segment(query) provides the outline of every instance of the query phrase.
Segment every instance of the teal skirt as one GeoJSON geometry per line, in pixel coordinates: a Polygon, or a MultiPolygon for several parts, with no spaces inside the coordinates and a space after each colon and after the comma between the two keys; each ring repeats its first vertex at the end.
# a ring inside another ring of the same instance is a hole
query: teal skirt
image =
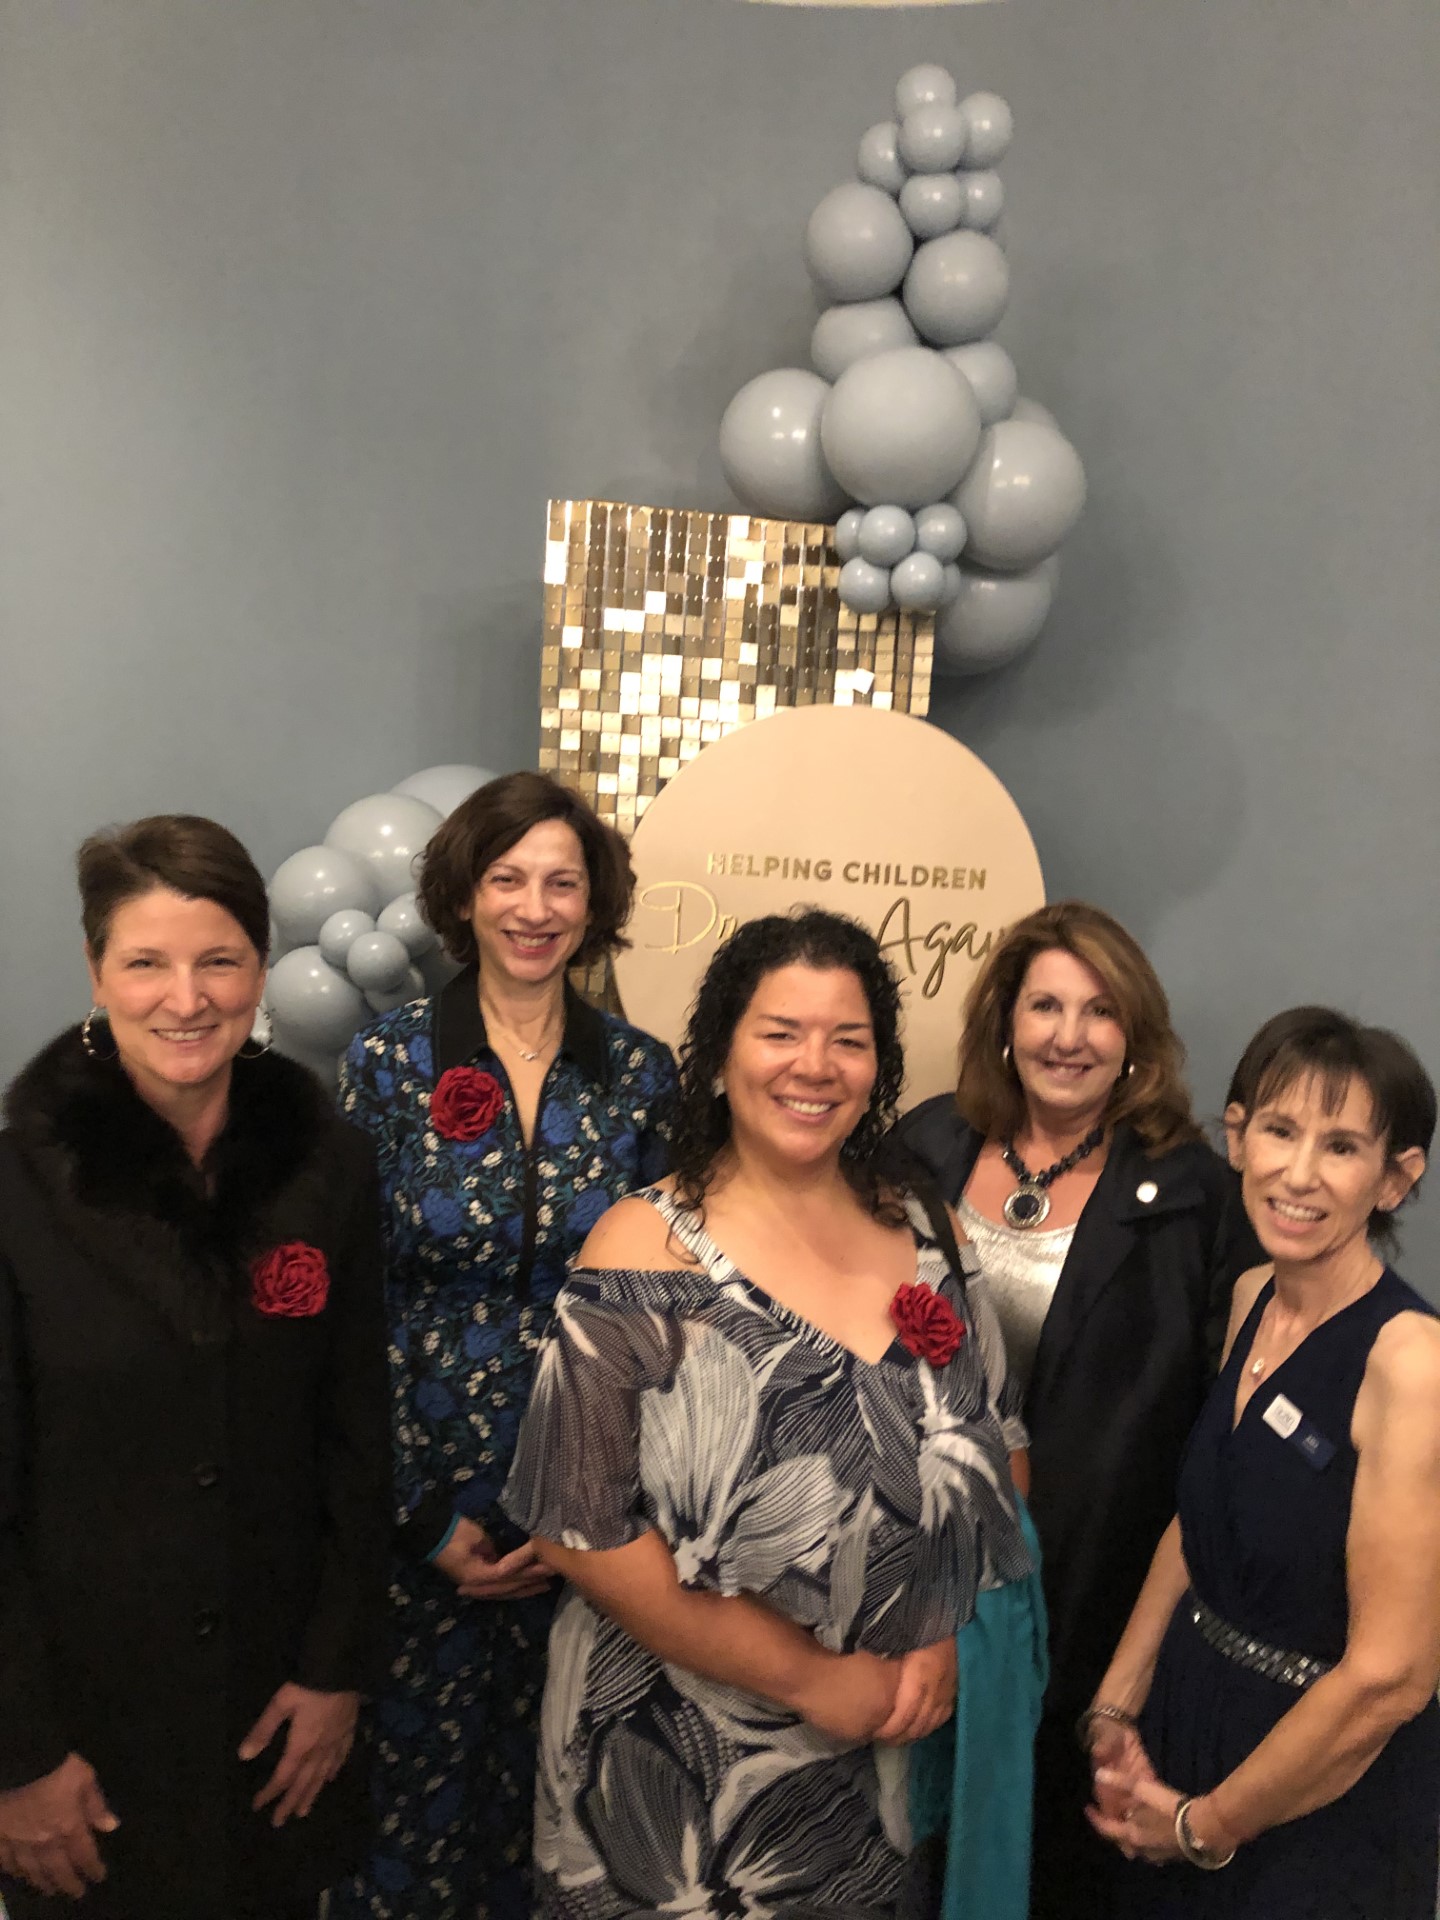
{"type": "Polygon", "coordinates": [[[1023,1500],[1019,1516],[1038,1569],[1032,1575],[978,1595],[975,1615],[957,1634],[958,1694],[955,1717],[910,1751],[910,1807],[913,1843],[918,1847],[942,1832],[946,1839],[940,1920],[1026,1920],[1028,1911],[1033,1789],[1033,1748],[1047,1677],[1047,1623],[1039,1573],[1039,1542],[1023,1500]]]}

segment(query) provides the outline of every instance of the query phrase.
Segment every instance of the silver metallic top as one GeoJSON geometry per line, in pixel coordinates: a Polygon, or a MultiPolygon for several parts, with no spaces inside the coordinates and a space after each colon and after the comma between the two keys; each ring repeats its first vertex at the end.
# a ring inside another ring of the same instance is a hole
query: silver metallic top
{"type": "Polygon", "coordinates": [[[980,1214],[962,1193],[956,1210],[981,1264],[1004,1335],[1009,1365],[1023,1395],[1028,1391],[1040,1335],[1075,1229],[1074,1224],[1050,1230],[1018,1229],[995,1222],[980,1214]]]}

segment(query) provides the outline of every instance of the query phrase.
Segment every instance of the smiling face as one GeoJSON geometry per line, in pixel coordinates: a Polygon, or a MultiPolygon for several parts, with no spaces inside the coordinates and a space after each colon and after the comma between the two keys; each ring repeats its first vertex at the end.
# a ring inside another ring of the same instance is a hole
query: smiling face
{"type": "Polygon", "coordinates": [[[216,902],[186,897],[158,886],[119,905],[110,918],[102,958],[89,957],[92,998],[106,1013],[122,1065],[144,1098],[154,1099],[183,1088],[204,1088],[228,1073],[232,1059],[251,1032],[266,978],[264,962],[236,919],[216,902]]]}
{"type": "Polygon", "coordinates": [[[1098,972],[1075,955],[1058,947],[1038,954],[1025,973],[1012,1015],[1011,1034],[1012,1061],[1033,1117],[1050,1126],[1086,1132],[1100,1121],[1125,1062],[1126,1040],[1114,1002],[1098,972]]]}
{"type": "Polygon", "coordinates": [[[483,975],[529,986],[544,984],[561,974],[584,940],[589,914],[589,883],[583,848],[575,830],[559,819],[539,822],[484,871],[474,893],[470,915],[483,975]]]}
{"type": "Polygon", "coordinates": [[[840,1147],[865,1114],[877,1075],[877,1055],[869,1007],[858,975],[844,968],[818,969],[798,962],[764,974],[734,1032],[723,1076],[736,1148],[805,1167],[839,1155],[840,1147]]]}
{"type": "Polygon", "coordinates": [[[1266,1097],[1244,1125],[1237,1143],[1246,1211],[1268,1256],[1289,1265],[1317,1263],[1365,1247],[1371,1212],[1396,1207],[1424,1170],[1425,1155],[1417,1146],[1391,1158],[1375,1126],[1370,1091],[1361,1078],[1353,1076],[1338,1107],[1319,1078],[1312,1075],[1266,1097]]]}

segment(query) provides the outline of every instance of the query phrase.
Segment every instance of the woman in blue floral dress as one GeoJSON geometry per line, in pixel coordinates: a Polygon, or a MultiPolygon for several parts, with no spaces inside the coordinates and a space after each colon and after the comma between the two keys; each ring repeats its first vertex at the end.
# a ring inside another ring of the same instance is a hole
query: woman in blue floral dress
{"type": "Polygon", "coordinates": [[[664,1171],[673,1064],[661,1043],[580,1000],[566,985],[566,970],[617,947],[634,883],[625,843],[571,793],[540,774],[516,773],[484,786],[449,817],[425,851],[421,906],[463,972],[438,995],[391,1012],[352,1044],[341,1073],[344,1111],[376,1141],[385,1206],[398,1529],[390,1682],[374,1711],[375,1848],[365,1873],[334,1891],[332,1915],[382,1920],[521,1919],[530,1913],[529,1868],[536,1730],[552,1610],[551,1577],[499,1506],[535,1361],[568,1260],[611,1203],[664,1171]]]}

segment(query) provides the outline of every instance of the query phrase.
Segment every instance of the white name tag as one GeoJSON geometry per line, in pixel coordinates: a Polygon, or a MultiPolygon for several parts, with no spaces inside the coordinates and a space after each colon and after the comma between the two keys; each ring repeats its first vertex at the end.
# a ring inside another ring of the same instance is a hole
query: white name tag
{"type": "Polygon", "coordinates": [[[1276,1395],[1262,1416],[1264,1422],[1282,1437],[1288,1439],[1296,1432],[1303,1418],[1300,1410],[1284,1395],[1276,1395]]]}

